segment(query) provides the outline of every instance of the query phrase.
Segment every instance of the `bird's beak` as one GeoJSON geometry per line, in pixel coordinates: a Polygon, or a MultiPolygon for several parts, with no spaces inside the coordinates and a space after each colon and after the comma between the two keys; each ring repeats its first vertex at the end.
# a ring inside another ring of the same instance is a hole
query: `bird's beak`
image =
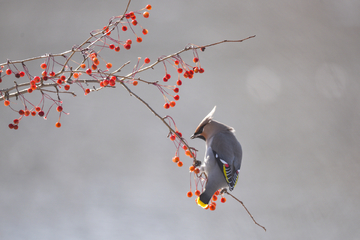
{"type": "Polygon", "coordinates": [[[189,138],[193,139],[196,138],[195,134],[194,134],[189,138]]]}

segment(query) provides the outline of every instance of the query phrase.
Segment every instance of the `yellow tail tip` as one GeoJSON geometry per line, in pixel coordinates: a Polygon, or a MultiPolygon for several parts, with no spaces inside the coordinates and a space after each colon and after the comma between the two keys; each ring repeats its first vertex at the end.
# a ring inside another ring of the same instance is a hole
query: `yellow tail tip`
{"type": "Polygon", "coordinates": [[[204,203],[200,200],[200,197],[198,197],[196,201],[198,205],[202,207],[203,208],[205,208],[209,205],[204,203]]]}

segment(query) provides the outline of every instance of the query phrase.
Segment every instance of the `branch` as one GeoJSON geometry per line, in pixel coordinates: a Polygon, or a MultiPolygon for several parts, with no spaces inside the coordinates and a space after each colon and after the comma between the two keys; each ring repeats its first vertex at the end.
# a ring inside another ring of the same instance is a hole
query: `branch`
{"type": "Polygon", "coordinates": [[[225,193],[229,195],[239,202],[240,203],[241,203],[244,208],[252,219],[254,223],[262,228],[266,231],[266,228],[255,221],[254,217],[252,215],[246,207],[243,202],[238,199],[234,196],[228,192],[226,188],[225,188],[223,189],[222,189],[221,193],[225,193]]]}

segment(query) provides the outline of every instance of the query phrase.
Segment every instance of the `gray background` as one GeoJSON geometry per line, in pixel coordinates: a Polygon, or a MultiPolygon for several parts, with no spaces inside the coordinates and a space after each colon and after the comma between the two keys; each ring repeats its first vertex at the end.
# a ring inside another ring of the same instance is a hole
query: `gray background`
{"type": "MultiPolygon", "coordinates": [[[[238,185],[233,193],[244,202],[259,223],[263,224],[269,231],[264,231],[253,223],[240,204],[229,198],[226,204],[219,203],[215,212],[204,211],[185,195],[189,188],[188,167],[191,161],[182,154],[184,168],[178,168],[171,160],[175,152],[173,145],[166,137],[168,132],[165,126],[139,102],[122,88],[108,89],[84,97],[80,92],[77,98],[64,94],[64,110],[71,114],[61,118],[62,128],[57,130],[54,125],[58,118],[55,112],[50,113],[47,121],[29,117],[23,120],[18,131],[9,130],[7,126],[17,115],[4,106],[0,107],[1,138],[0,153],[0,239],[215,239],[221,237],[225,239],[359,239],[360,192],[359,181],[359,124],[360,2],[355,0],[330,1],[167,1],[132,1],[130,9],[137,10],[151,3],[153,7],[147,20],[140,18],[140,24],[149,29],[149,33],[141,44],[134,44],[132,51],[119,53],[111,52],[107,55],[115,67],[131,59],[130,72],[138,56],[152,59],[178,51],[189,43],[201,45],[227,39],[239,39],[255,34],[257,38],[241,43],[230,43],[209,48],[199,56],[206,73],[184,81],[177,106],[170,110],[162,109],[163,99],[157,90],[141,84],[134,89],[162,115],[168,114],[175,118],[178,127],[187,139],[204,116],[217,104],[215,119],[234,127],[244,150],[243,163],[238,185]]],[[[111,16],[123,14],[127,1],[15,1],[0,1],[1,62],[65,51],[86,39],[91,30],[103,27],[111,16]]],[[[149,80],[160,80],[164,76],[161,66],[156,70],[140,75],[149,80]]],[[[199,159],[203,157],[204,143],[199,140],[188,141],[199,150],[199,159]]],[[[190,60],[191,52],[182,56],[190,60]]]]}

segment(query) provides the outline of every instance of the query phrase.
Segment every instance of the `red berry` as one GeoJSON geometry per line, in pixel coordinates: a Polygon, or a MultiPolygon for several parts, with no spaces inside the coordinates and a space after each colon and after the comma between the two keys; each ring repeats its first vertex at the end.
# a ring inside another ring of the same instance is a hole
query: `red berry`
{"type": "Polygon", "coordinates": [[[131,47],[131,45],[129,44],[125,44],[124,47],[125,49],[129,50],[131,47]]]}
{"type": "Polygon", "coordinates": [[[29,111],[31,110],[26,109],[28,110],[25,110],[24,114],[25,116],[29,116],[31,112],[29,111]]]}
{"type": "Polygon", "coordinates": [[[199,168],[195,168],[194,172],[197,174],[201,171],[200,170],[199,168]]]}
{"type": "Polygon", "coordinates": [[[149,12],[145,11],[143,14],[144,18],[148,18],[149,16],[149,12]]]}
{"type": "Polygon", "coordinates": [[[218,195],[220,194],[220,191],[218,190],[213,194],[218,195]]]}
{"type": "Polygon", "coordinates": [[[4,103],[5,106],[9,106],[10,105],[10,101],[9,100],[5,100],[4,103]]]}
{"type": "Polygon", "coordinates": [[[177,71],[178,73],[182,73],[183,71],[183,69],[182,68],[178,68],[177,71]]]}
{"type": "Polygon", "coordinates": [[[135,86],[139,85],[138,84],[138,81],[134,80],[132,84],[135,86]]]}
{"type": "Polygon", "coordinates": [[[11,130],[12,128],[13,130],[14,126],[13,124],[9,124],[8,126],[11,130]]]}
{"type": "Polygon", "coordinates": [[[179,99],[179,95],[175,95],[174,98],[177,102],[179,99]]]}
{"type": "Polygon", "coordinates": [[[20,77],[24,77],[25,75],[26,74],[22,71],[19,73],[20,77]]]}
{"type": "Polygon", "coordinates": [[[195,62],[196,64],[199,60],[199,58],[195,57],[193,59],[194,64],[195,62]]]}
{"type": "Polygon", "coordinates": [[[180,92],[179,91],[179,88],[176,87],[176,89],[175,87],[173,91],[176,93],[180,92]]]}
{"type": "Polygon", "coordinates": [[[165,78],[170,79],[171,77],[171,75],[170,74],[166,74],[165,77],[165,78]]]}
{"type": "Polygon", "coordinates": [[[127,26],[122,26],[122,30],[125,31],[127,31],[127,26]]]}
{"type": "Polygon", "coordinates": [[[182,81],[180,80],[179,80],[175,83],[179,86],[182,85],[182,81]]]}
{"type": "Polygon", "coordinates": [[[12,70],[11,69],[7,69],[6,72],[7,75],[11,75],[12,74],[12,70]]]}
{"type": "Polygon", "coordinates": [[[109,70],[112,66],[112,64],[111,63],[107,63],[106,66],[109,70]]]}
{"type": "Polygon", "coordinates": [[[92,74],[92,71],[89,67],[86,71],[87,74],[90,75],[92,74]]]}
{"type": "Polygon", "coordinates": [[[137,37],[136,41],[140,43],[141,41],[142,43],[142,38],[141,37],[137,37]]]}
{"type": "Polygon", "coordinates": [[[109,47],[110,49],[114,49],[115,47],[115,45],[114,44],[110,44],[109,47]]]}
{"type": "Polygon", "coordinates": [[[137,20],[132,20],[131,24],[132,23],[135,27],[138,23],[137,20]]]}
{"type": "Polygon", "coordinates": [[[226,198],[224,197],[222,197],[220,201],[223,203],[225,203],[226,202],[226,198]]]}
{"type": "Polygon", "coordinates": [[[163,79],[164,82],[167,82],[168,80],[165,76],[163,79]]]}
{"type": "Polygon", "coordinates": [[[179,65],[179,61],[177,60],[175,60],[174,63],[175,65],[179,65]]]}
{"type": "Polygon", "coordinates": [[[45,111],[39,111],[38,114],[40,117],[43,117],[45,113],[43,112],[45,111]]]}
{"type": "Polygon", "coordinates": [[[55,71],[54,73],[53,71],[49,73],[50,77],[54,77],[55,75],[55,71]]]}
{"type": "Polygon", "coordinates": [[[120,47],[118,45],[116,48],[115,46],[115,51],[118,52],[120,51],[120,47]]]}
{"type": "Polygon", "coordinates": [[[32,93],[33,91],[33,89],[32,88],[28,88],[27,91],[28,93],[32,93]]]}
{"type": "Polygon", "coordinates": [[[201,67],[199,70],[199,73],[203,73],[204,71],[203,67],[202,69],[201,67]]]}
{"type": "Polygon", "coordinates": [[[173,141],[176,139],[176,135],[175,134],[170,136],[170,140],[173,141]]]}
{"type": "Polygon", "coordinates": [[[39,66],[43,69],[46,69],[47,68],[47,64],[45,63],[43,63],[39,66]]]}
{"type": "Polygon", "coordinates": [[[32,116],[36,116],[36,111],[32,111],[31,114],[32,116]]]}
{"type": "Polygon", "coordinates": [[[148,34],[148,30],[147,29],[143,29],[142,32],[144,35],[148,34]]]}
{"type": "Polygon", "coordinates": [[[145,58],[144,61],[146,64],[150,63],[150,59],[149,58],[145,58]]]}
{"type": "Polygon", "coordinates": [[[88,88],[86,89],[85,90],[85,95],[89,94],[90,93],[90,89],[88,88]]]}
{"type": "Polygon", "coordinates": [[[213,195],[212,198],[213,201],[217,201],[217,196],[215,195],[213,195]]]}
{"type": "Polygon", "coordinates": [[[151,5],[147,5],[145,8],[148,10],[151,10],[152,8],[152,6],[151,5]]]}
{"type": "Polygon", "coordinates": [[[19,114],[22,115],[24,115],[25,111],[24,113],[24,110],[19,110],[19,114]]]}
{"type": "Polygon", "coordinates": [[[61,123],[60,122],[56,122],[55,126],[58,128],[62,127],[61,126],[61,123]]]}
{"type": "Polygon", "coordinates": [[[62,112],[63,108],[62,106],[58,106],[56,110],[59,112],[62,112]]]}
{"type": "Polygon", "coordinates": [[[14,124],[18,125],[17,124],[19,123],[19,119],[15,119],[13,120],[14,124]]]}
{"type": "Polygon", "coordinates": [[[20,78],[20,74],[18,73],[16,73],[15,76],[16,78],[20,78]]]}
{"type": "Polygon", "coordinates": [[[36,76],[34,78],[35,83],[39,83],[40,81],[40,77],[36,76]]]}
{"type": "Polygon", "coordinates": [[[190,199],[193,195],[193,194],[190,190],[187,194],[187,195],[190,199]]]}
{"type": "Polygon", "coordinates": [[[70,89],[70,85],[65,85],[64,88],[66,91],[70,89]]]}
{"type": "Polygon", "coordinates": [[[212,212],[213,211],[216,209],[216,206],[213,204],[211,204],[209,208],[212,212]]]}
{"type": "Polygon", "coordinates": [[[182,167],[183,166],[183,162],[180,161],[177,163],[178,167],[182,167]]]}
{"type": "Polygon", "coordinates": [[[170,104],[171,107],[175,107],[176,103],[173,101],[171,101],[170,104]]]}
{"type": "Polygon", "coordinates": [[[201,196],[199,195],[201,194],[199,190],[196,190],[194,194],[197,196],[201,196]]]}
{"type": "Polygon", "coordinates": [[[132,44],[132,40],[130,39],[129,38],[126,42],[126,44],[132,45],[130,44],[132,44]]]}
{"type": "Polygon", "coordinates": [[[114,79],[110,79],[112,80],[109,80],[109,85],[111,86],[115,86],[116,83],[114,79]]]}
{"type": "Polygon", "coordinates": [[[165,109],[169,109],[170,105],[169,103],[165,103],[164,106],[165,109]]]}
{"type": "Polygon", "coordinates": [[[42,109],[38,106],[34,108],[36,109],[35,110],[38,112],[42,111],[40,110],[42,109]]]}

